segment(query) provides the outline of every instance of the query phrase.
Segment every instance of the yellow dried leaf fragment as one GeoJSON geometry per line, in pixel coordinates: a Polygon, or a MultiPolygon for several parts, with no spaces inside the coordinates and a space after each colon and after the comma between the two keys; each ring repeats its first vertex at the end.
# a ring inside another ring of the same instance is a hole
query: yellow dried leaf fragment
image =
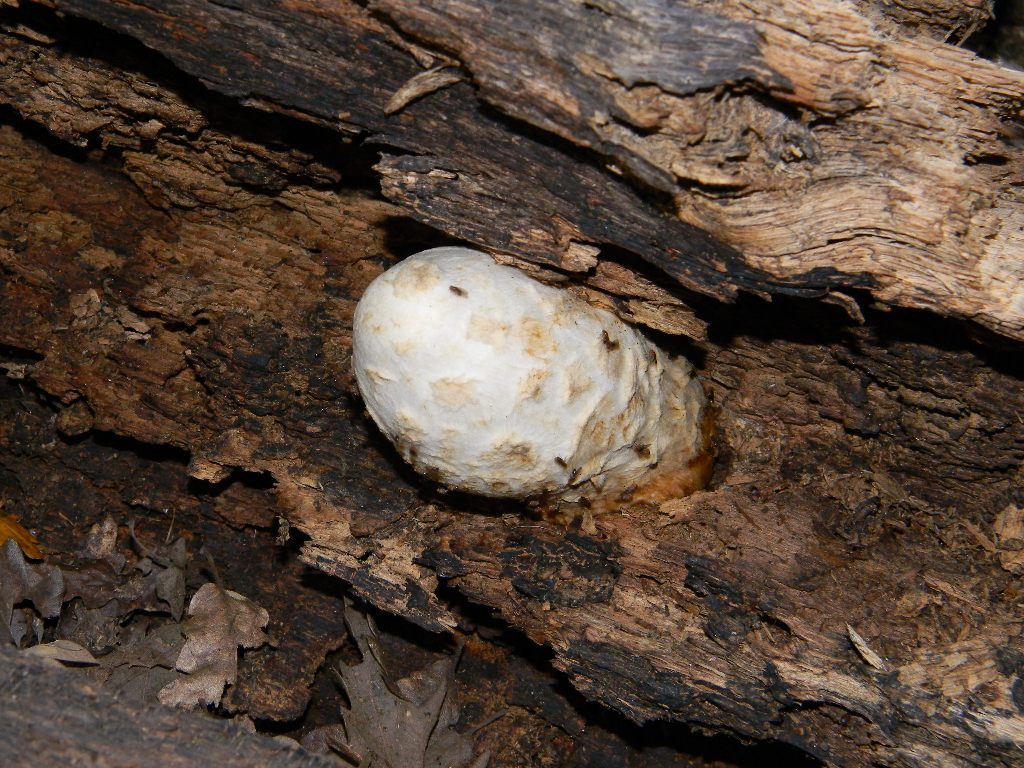
{"type": "Polygon", "coordinates": [[[19,518],[13,515],[0,515],[0,547],[12,538],[16,542],[26,557],[38,560],[43,559],[44,553],[39,542],[32,533],[19,522],[19,518]]]}

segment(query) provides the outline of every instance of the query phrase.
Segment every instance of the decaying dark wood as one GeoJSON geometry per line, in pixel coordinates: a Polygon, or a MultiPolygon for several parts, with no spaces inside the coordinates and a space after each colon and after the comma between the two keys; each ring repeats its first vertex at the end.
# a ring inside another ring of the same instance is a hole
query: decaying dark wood
{"type": "MultiPolygon", "coordinates": [[[[0,127],[0,296],[4,368],[51,399],[65,435],[97,430],[187,450],[191,477],[217,483],[239,468],[274,479],[278,511],[309,537],[303,556],[377,605],[435,632],[453,629],[456,620],[436,588],[442,581],[554,650],[554,662],[581,691],[635,720],[668,719],[798,746],[836,765],[1014,765],[1024,744],[1024,652],[1015,541],[1000,535],[1021,506],[1024,394],[1019,345],[922,312],[864,310],[865,328],[851,328],[842,309],[803,299],[741,300],[730,308],[688,294],[699,319],[679,321],[696,343],[686,345],[720,405],[720,459],[712,490],[656,509],[637,507],[570,529],[530,517],[522,508],[447,495],[412,476],[364,415],[347,366],[351,313],[361,290],[394,258],[438,239],[396,223],[406,211],[452,235],[588,275],[592,288],[615,294],[639,318],[687,312],[651,267],[708,296],[864,286],[887,301],[973,318],[1017,337],[1010,284],[1021,261],[1005,241],[998,256],[967,246],[1001,205],[1012,223],[1018,151],[984,155],[1019,86],[1018,77],[955,48],[868,27],[851,4],[776,4],[752,22],[745,5],[721,4],[702,34],[734,40],[744,54],[733,74],[705,66],[718,88],[689,92],[704,80],[634,82],[621,70],[539,66],[532,88],[501,80],[493,33],[455,38],[466,3],[376,4],[377,15],[343,3],[235,7],[182,0],[175,4],[55,3],[143,41],[226,96],[207,94],[126,42],[116,58],[82,42],[80,22],[8,11],[0,63],[0,98],[26,121],[85,151],[69,158],[10,127],[0,127]],[[488,99],[523,123],[481,107],[470,84],[452,84],[387,117],[382,107],[410,76],[454,56],[488,99]],[[368,134],[386,151],[377,167],[389,204],[366,188],[367,151],[341,141],[368,134]],[[624,111],[609,124],[566,109],[566,96],[624,111]],[[966,77],[954,95],[922,72],[943,67],[966,77]],[[979,276],[998,262],[1007,293],[988,293],[979,276]],[[685,110],[701,115],[691,143],[662,134],[683,130],[685,110]],[[952,214],[969,184],[974,225],[952,214]],[[718,135],[734,118],[753,127],[746,139],[718,135]],[[606,132],[622,118],[641,135],[606,132]],[[749,227],[732,217],[762,204],[749,227]],[[235,99],[279,113],[246,112],[235,99]]],[[[567,5],[605,35],[650,22],[614,2],[567,5]]]]}
{"type": "Polygon", "coordinates": [[[248,3],[245,10],[196,0],[127,4],[87,0],[56,0],[55,7],[92,19],[139,39],[220,92],[253,104],[365,135],[418,156],[384,159],[385,192],[424,220],[462,237],[523,256],[574,266],[572,243],[626,248],[658,265],[689,288],[722,297],[736,290],[821,292],[851,286],[867,288],[882,301],[967,317],[1014,338],[1024,338],[1024,246],[1017,183],[1022,175],[1014,119],[1024,92],[1024,76],[933,39],[939,29],[951,34],[986,17],[985,6],[929,15],[930,35],[896,36],[873,3],[866,13],[845,0],[802,0],[718,3],[711,9],[682,7],[662,0],[626,4],[612,0],[576,4],[453,0],[370,3],[373,13],[354,3],[248,3]],[[468,84],[445,89],[393,116],[385,108],[391,96],[420,71],[438,61],[456,63],[470,72],[480,100],[597,155],[587,160],[551,150],[549,139],[506,130],[506,122],[485,112],[468,84]],[[666,198],[656,207],[615,175],[630,175],[666,198]]]}
{"type": "MultiPolygon", "coordinates": [[[[57,434],[52,412],[23,381],[1,379],[0,390],[0,496],[7,512],[15,508],[46,544],[48,562],[75,567],[71,553],[80,549],[91,525],[111,514],[118,521],[135,520],[134,530],[147,546],[164,542],[168,531],[187,538],[189,592],[210,579],[209,565],[200,548],[210,555],[225,586],[244,593],[269,611],[272,644],[243,653],[237,685],[229,689],[224,705],[228,710],[297,737],[315,725],[337,723],[341,696],[329,664],[311,657],[344,641],[346,634],[341,622],[343,585],[337,580],[300,566],[291,548],[274,547],[273,504],[258,478],[237,476],[225,485],[190,484],[182,452],[97,434],[63,442],[57,434]],[[323,666],[311,693],[307,677],[323,666]]],[[[549,666],[515,650],[526,642],[507,644],[507,635],[497,622],[488,622],[463,648],[456,677],[464,724],[477,726],[496,713],[506,713],[494,724],[477,732],[478,749],[492,752],[491,768],[564,763],[570,754],[584,752],[606,764],[627,764],[645,733],[665,732],[666,728],[636,728],[593,706],[580,713],[580,699],[549,666]]],[[[395,677],[404,677],[452,653],[454,644],[442,637],[426,637],[414,627],[378,616],[384,657],[395,677]]],[[[682,754],[700,754],[710,742],[678,726],[672,735],[658,737],[659,751],[643,750],[644,766],[678,768],[682,754]]],[[[779,751],[769,746],[760,749],[732,747],[733,759],[742,764],[760,764],[779,751]]],[[[122,679],[113,690],[122,702],[138,702],[145,696],[122,679]]],[[[82,667],[73,672],[94,679],[96,670],[82,667]]],[[[128,530],[121,526],[125,554],[129,553],[128,530]]],[[[146,723],[144,711],[136,721],[146,723]]]]}
{"type": "Polygon", "coordinates": [[[198,717],[159,706],[142,708],[121,701],[85,677],[56,665],[2,648],[0,652],[0,687],[4,692],[0,706],[4,726],[0,731],[0,761],[8,766],[55,765],[86,765],[109,768],[145,765],[178,766],[212,765],[235,766],[272,765],[287,768],[326,768],[335,764],[332,760],[305,752],[287,740],[276,741],[248,732],[237,724],[198,717]]]}

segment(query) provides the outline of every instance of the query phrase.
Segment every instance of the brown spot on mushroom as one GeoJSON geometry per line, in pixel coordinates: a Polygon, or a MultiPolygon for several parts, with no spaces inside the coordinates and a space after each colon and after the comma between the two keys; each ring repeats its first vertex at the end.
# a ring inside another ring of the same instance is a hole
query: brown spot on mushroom
{"type": "Polygon", "coordinates": [[[392,344],[392,348],[397,355],[404,356],[408,355],[413,352],[416,346],[416,342],[411,339],[404,339],[406,340],[396,341],[392,344]]]}
{"type": "Polygon", "coordinates": [[[534,462],[534,453],[532,445],[525,443],[519,443],[509,447],[506,455],[512,464],[518,463],[525,467],[530,467],[534,462]]]}
{"type": "Polygon", "coordinates": [[[393,290],[396,297],[408,299],[418,293],[425,292],[436,286],[441,278],[441,273],[437,266],[428,262],[419,261],[410,263],[403,269],[398,271],[392,280],[393,290]]]}
{"type": "Polygon", "coordinates": [[[396,420],[399,434],[410,444],[421,443],[425,438],[425,432],[415,414],[406,409],[400,409],[396,414],[396,420]]]}
{"type": "Polygon", "coordinates": [[[567,378],[567,390],[566,395],[567,399],[570,403],[575,401],[578,397],[588,391],[593,383],[590,379],[575,368],[569,371],[567,378]]]}
{"type": "Polygon", "coordinates": [[[597,415],[601,412],[596,410],[594,415],[587,423],[587,434],[591,440],[600,441],[606,444],[615,430],[611,428],[608,420],[597,415]]]}
{"type": "Polygon", "coordinates": [[[525,351],[528,355],[544,360],[549,359],[555,351],[555,342],[548,328],[536,320],[529,318],[524,318],[519,330],[520,337],[525,351]]]}
{"type": "Polygon", "coordinates": [[[455,295],[461,297],[465,297],[468,295],[466,291],[460,287],[453,285],[449,285],[449,291],[455,295]]]}
{"type": "Polygon", "coordinates": [[[528,442],[513,438],[508,438],[497,444],[492,450],[484,453],[481,458],[489,463],[503,462],[508,466],[520,469],[528,469],[535,465],[536,461],[535,454],[535,446],[528,442]]]}
{"type": "Polygon", "coordinates": [[[475,397],[476,389],[472,381],[450,378],[441,378],[430,383],[433,399],[439,404],[449,409],[459,408],[475,397]]]}
{"type": "Polygon", "coordinates": [[[439,443],[439,449],[442,454],[451,455],[455,455],[458,449],[458,446],[463,436],[463,430],[450,427],[446,427],[443,431],[439,443]]]}
{"type": "Polygon", "coordinates": [[[509,324],[492,318],[478,312],[471,316],[467,330],[467,338],[496,347],[502,347],[506,344],[510,329],[509,324]]]}
{"type": "Polygon", "coordinates": [[[563,468],[569,468],[567,463],[561,456],[555,456],[554,460],[556,464],[563,468]]]}
{"type": "Polygon", "coordinates": [[[521,382],[517,392],[521,398],[527,400],[538,399],[541,395],[543,391],[543,383],[550,377],[550,371],[543,368],[533,368],[521,382]]]}
{"type": "Polygon", "coordinates": [[[648,459],[651,457],[650,446],[646,445],[634,445],[633,448],[637,455],[642,459],[648,459]]]}
{"type": "Polygon", "coordinates": [[[608,330],[602,330],[602,341],[605,347],[609,352],[617,350],[620,346],[619,342],[611,339],[607,331],[608,330]]]}
{"type": "Polygon", "coordinates": [[[366,367],[365,370],[367,377],[372,381],[374,385],[380,387],[384,385],[385,383],[394,381],[395,377],[376,368],[366,367]]]}

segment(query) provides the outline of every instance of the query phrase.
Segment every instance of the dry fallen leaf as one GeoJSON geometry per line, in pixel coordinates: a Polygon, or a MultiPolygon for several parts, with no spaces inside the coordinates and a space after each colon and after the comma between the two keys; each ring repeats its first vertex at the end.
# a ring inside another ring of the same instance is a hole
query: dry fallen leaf
{"type": "Polygon", "coordinates": [[[186,552],[184,540],[180,538],[168,546],[146,550],[135,537],[133,527],[129,525],[134,547],[142,556],[130,569],[126,569],[127,558],[117,550],[118,526],[109,516],[90,530],[84,546],[76,559],[69,559],[63,570],[66,586],[65,606],[57,629],[59,637],[77,642],[96,655],[104,655],[138,639],[124,635],[134,615],[141,613],[152,615],[169,614],[177,623],[184,612],[186,552]]]}
{"type": "MultiPolygon", "coordinates": [[[[29,629],[20,613],[15,614],[13,606],[28,600],[42,619],[56,618],[59,614],[65,590],[62,571],[54,565],[28,563],[18,543],[13,539],[8,539],[0,551],[0,644],[13,644],[19,647],[29,629]]],[[[40,634],[41,626],[40,622],[36,627],[36,635],[40,634]]]]}
{"type": "Polygon", "coordinates": [[[145,576],[140,594],[153,596],[157,601],[166,605],[175,619],[180,620],[184,607],[185,585],[184,571],[188,563],[188,559],[185,540],[180,537],[167,546],[147,550],[136,537],[133,521],[129,526],[133,544],[143,557],[134,567],[145,576]]]}
{"type": "Polygon", "coordinates": [[[179,676],[174,667],[185,641],[180,624],[167,622],[166,618],[139,614],[124,628],[116,649],[99,660],[102,667],[97,673],[97,678],[121,700],[141,704],[150,703],[158,699],[160,690],[172,683],[179,676]]]}
{"type": "Polygon", "coordinates": [[[384,667],[374,628],[366,616],[346,607],[346,624],[364,659],[355,666],[339,665],[339,673],[351,707],[342,711],[343,725],[316,729],[303,742],[308,748],[329,747],[352,765],[372,765],[378,768],[485,768],[490,756],[485,753],[473,758],[473,738],[454,729],[458,719],[458,708],[450,687],[458,657],[443,659],[405,678],[393,681],[384,667]]]}
{"type": "Polygon", "coordinates": [[[19,522],[19,518],[13,515],[0,516],[0,544],[4,544],[9,540],[16,541],[26,557],[37,560],[43,559],[44,554],[36,537],[19,522]]]}
{"type": "Polygon", "coordinates": [[[97,657],[97,663],[88,673],[124,700],[140,704],[157,700],[159,691],[178,678],[175,663],[185,642],[179,622],[184,611],[185,586],[184,569],[188,565],[184,539],[179,539],[167,546],[146,547],[137,539],[133,524],[128,525],[131,543],[139,557],[129,569],[129,558],[119,550],[119,525],[109,516],[92,527],[77,557],[69,558],[63,569],[67,587],[64,606],[57,627],[57,635],[63,641],[71,641],[97,657]]]}
{"type": "Polygon", "coordinates": [[[60,663],[74,665],[96,665],[98,661],[89,650],[79,644],[69,640],[59,639],[52,642],[33,646],[25,650],[25,653],[60,663]]]}
{"type": "Polygon", "coordinates": [[[103,657],[102,662],[105,667],[112,669],[122,666],[146,668],[162,667],[173,671],[185,641],[180,624],[161,622],[155,617],[148,617],[147,621],[134,621],[126,627],[119,646],[115,651],[103,657]]]}
{"type": "Polygon", "coordinates": [[[110,652],[118,645],[123,629],[123,618],[107,608],[94,609],[88,608],[80,598],[74,597],[64,605],[56,630],[58,638],[78,643],[95,655],[100,656],[110,652]]]}
{"type": "Polygon", "coordinates": [[[183,674],[160,691],[159,698],[162,703],[187,709],[219,704],[226,686],[234,683],[237,675],[238,648],[256,648],[269,640],[263,629],[269,621],[269,615],[265,609],[236,592],[225,590],[213,583],[206,583],[193,596],[188,609],[188,618],[182,625],[186,640],[174,667],[183,674]]]}
{"type": "Polygon", "coordinates": [[[90,528],[83,548],[80,554],[86,558],[94,560],[106,560],[116,572],[120,572],[126,561],[125,556],[117,551],[118,533],[118,525],[112,516],[107,514],[101,522],[95,524],[90,528]]]}

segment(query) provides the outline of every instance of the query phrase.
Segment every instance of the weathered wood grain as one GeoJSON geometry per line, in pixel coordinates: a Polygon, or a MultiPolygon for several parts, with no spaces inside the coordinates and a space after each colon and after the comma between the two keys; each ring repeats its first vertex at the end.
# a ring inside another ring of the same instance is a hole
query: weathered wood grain
{"type": "MultiPolygon", "coordinates": [[[[402,211],[535,261],[593,270],[593,287],[656,305],[671,293],[646,261],[708,293],[780,289],[737,252],[684,228],[641,183],[611,182],[589,154],[479,108],[468,85],[453,85],[363,129],[347,121],[340,131],[372,130],[389,155],[379,163],[387,192],[407,208],[379,200],[365,182],[373,154],[279,113],[335,115],[312,95],[347,77],[349,106],[376,110],[418,67],[393,31],[375,17],[339,4],[300,7],[203,5],[205,28],[183,3],[168,17],[147,16],[149,6],[94,3],[89,10],[197,72],[232,99],[204,93],[139,48],[125,48],[113,63],[97,47],[60,41],[68,29],[49,17],[4,39],[1,98],[27,122],[0,130],[0,307],[11,321],[0,326],[5,362],[52,403],[69,435],[95,429],[185,450],[193,477],[217,482],[238,467],[274,478],[277,510],[309,537],[304,557],[382,607],[434,632],[453,627],[442,582],[552,649],[555,662],[581,691],[634,719],[666,719],[798,745],[835,765],[1013,765],[1024,742],[1024,667],[1017,578],[1001,564],[1013,543],[998,540],[997,519],[1019,504],[1024,432],[1019,345],[922,312],[865,310],[866,327],[852,328],[839,308],[785,296],[768,305],[745,295],[733,308],[687,295],[707,329],[702,342],[686,345],[720,405],[720,457],[713,491],[663,506],[601,517],[570,532],[519,507],[457,497],[414,478],[364,417],[347,365],[352,308],[365,285],[394,259],[441,235],[410,230],[402,211]],[[296,27],[333,58],[328,68],[284,57],[296,27]],[[287,103],[298,82],[245,72],[246,49],[268,68],[307,67],[311,78],[287,103]],[[68,157],[24,135],[30,122],[88,150],[68,157]],[[276,87],[278,115],[247,111],[234,102],[276,87]],[[324,31],[346,26],[371,54],[343,66],[352,50],[324,31]],[[283,46],[252,52],[239,41],[272,28],[283,46]],[[847,626],[883,659],[885,671],[869,665],[847,626]],[[527,234],[512,240],[500,223],[513,215],[527,234]],[[523,156],[544,161],[546,172],[515,166],[523,156]],[[596,266],[586,244],[604,244],[596,266]]],[[[848,119],[825,82],[818,96],[836,113],[820,130],[848,119]]],[[[818,275],[785,288],[803,291],[833,277],[818,275]]],[[[934,48],[957,62],[967,54],[934,48]]]]}
{"type": "MultiPolygon", "coordinates": [[[[372,139],[418,156],[381,169],[394,179],[385,189],[422,219],[460,237],[531,258],[572,266],[571,242],[627,248],[695,290],[725,298],[738,288],[769,292],[864,287],[882,301],[971,319],[1008,336],[1024,339],[1024,265],[1015,105],[1024,97],[1024,76],[924,34],[893,35],[893,24],[874,23],[877,6],[859,7],[845,0],[717,3],[712,10],[652,0],[641,3],[518,3],[454,0],[370,4],[374,12],[351,3],[208,3],[201,0],[130,4],[58,0],[54,5],[137,38],[222,94],[372,139]],[[389,97],[428,64],[455,63],[468,72],[477,90],[462,85],[440,91],[395,115],[386,114],[389,97]],[[506,128],[488,107],[560,137],[584,152],[546,152],[554,137],[506,128]],[[657,232],[671,233],[646,243],[633,228],[636,212],[657,232]],[[607,226],[587,222],[590,208],[607,226]],[[565,190],[552,196],[551,179],[565,190]]],[[[984,17],[986,9],[972,6],[973,12],[932,14],[931,24],[951,32],[984,17]]]]}

